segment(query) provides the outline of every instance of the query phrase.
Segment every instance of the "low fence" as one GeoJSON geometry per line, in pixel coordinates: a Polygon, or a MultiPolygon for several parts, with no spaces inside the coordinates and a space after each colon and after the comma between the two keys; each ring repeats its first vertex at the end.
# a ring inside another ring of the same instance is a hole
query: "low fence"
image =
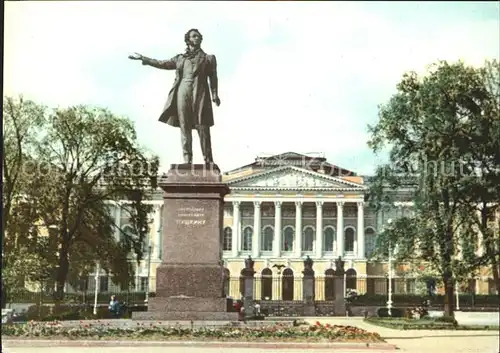
{"type": "MultiPolygon", "coordinates": [[[[352,290],[356,291],[359,296],[352,302],[352,306],[385,306],[388,299],[389,287],[388,277],[380,276],[354,277],[315,276],[313,284],[313,295],[316,313],[326,315],[333,312],[333,303],[335,299],[335,285],[341,282],[347,291],[352,290]]],[[[287,276],[255,276],[253,283],[253,300],[261,304],[261,308],[271,316],[301,316],[304,300],[304,282],[301,277],[287,276]]],[[[119,301],[132,305],[145,305],[146,293],[145,289],[150,288],[149,297],[155,297],[154,293],[156,278],[151,276],[149,284],[145,277],[138,277],[130,290],[121,290],[119,286],[113,283],[111,276],[105,281],[100,282],[106,286],[98,286],[97,304],[104,305],[108,303],[111,295],[116,295],[119,301]]],[[[392,278],[392,299],[395,306],[420,305],[427,297],[417,294],[417,289],[421,291],[415,278],[392,278]]],[[[464,311],[468,308],[491,308],[500,305],[499,295],[481,295],[468,292],[459,294],[459,305],[464,311]]],[[[9,302],[16,303],[49,304],[53,303],[53,290],[33,291],[24,289],[15,291],[10,295],[9,302]]],[[[64,300],[68,303],[88,304],[93,306],[95,298],[95,286],[86,286],[82,291],[68,286],[64,300]]],[[[245,283],[242,277],[229,277],[224,280],[224,292],[227,297],[239,299],[245,291],[245,283]]],[[[433,300],[433,304],[439,306],[445,305],[443,295],[436,295],[433,300]]],[[[96,281],[86,281],[90,284],[96,281]]]]}

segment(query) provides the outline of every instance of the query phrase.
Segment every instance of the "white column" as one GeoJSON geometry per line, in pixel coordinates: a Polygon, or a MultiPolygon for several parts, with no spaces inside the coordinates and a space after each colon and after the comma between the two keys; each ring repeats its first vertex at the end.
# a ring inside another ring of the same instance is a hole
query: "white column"
{"type": "Polygon", "coordinates": [[[259,257],[260,251],[260,244],[261,214],[261,202],[259,201],[254,201],[254,220],[252,248],[252,254],[253,258],[255,258],[259,257]]]}
{"type": "Polygon", "coordinates": [[[281,201],[275,201],[275,215],[274,234],[273,255],[276,257],[280,257],[281,253],[282,234],[281,215],[281,201]]]}
{"type": "Polygon", "coordinates": [[[302,247],[302,201],[297,201],[295,202],[296,208],[296,214],[295,235],[295,252],[296,256],[300,258],[301,257],[302,247]]]}
{"type": "Polygon", "coordinates": [[[376,230],[377,234],[382,228],[383,222],[383,212],[384,211],[380,210],[376,213],[376,230]]]}
{"type": "Polygon", "coordinates": [[[365,258],[365,241],[364,220],[364,202],[358,202],[357,204],[358,208],[357,219],[357,241],[358,245],[357,252],[357,257],[363,259],[365,258]]]}
{"type": "Polygon", "coordinates": [[[317,258],[321,258],[322,257],[323,247],[323,201],[317,201],[316,204],[316,249],[315,247],[316,252],[316,256],[317,258]]]}
{"type": "Polygon", "coordinates": [[[231,242],[232,240],[232,255],[233,257],[237,257],[239,252],[238,243],[238,241],[240,237],[240,227],[241,229],[240,220],[240,201],[233,201],[233,218],[232,237],[231,242]]]}
{"type": "Polygon", "coordinates": [[[162,218],[161,215],[162,207],[163,206],[159,205],[155,207],[155,221],[156,225],[155,234],[155,239],[153,247],[153,253],[152,255],[154,259],[160,259],[160,251],[162,232],[162,227],[161,222],[162,218]]]}
{"type": "Polygon", "coordinates": [[[118,243],[120,241],[121,233],[121,229],[120,231],[121,225],[121,207],[119,203],[120,202],[116,202],[115,217],[115,224],[117,228],[115,230],[115,238],[118,243]]]}
{"type": "MultiPolygon", "coordinates": [[[[482,232],[478,232],[477,244],[476,245],[476,250],[475,252],[478,257],[483,255],[484,253],[484,238],[482,232]]],[[[476,211],[477,215],[476,215],[480,220],[481,215],[482,205],[479,210],[476,211]]]]}
{"type": "Polygon", "coordinates": [[[343,211],[343,207],[344,203],[345,202],[341,201],[337,203],[337,252],[336,256],[338,257],[339,256],[344,257],[344,228],[343,211]]]}

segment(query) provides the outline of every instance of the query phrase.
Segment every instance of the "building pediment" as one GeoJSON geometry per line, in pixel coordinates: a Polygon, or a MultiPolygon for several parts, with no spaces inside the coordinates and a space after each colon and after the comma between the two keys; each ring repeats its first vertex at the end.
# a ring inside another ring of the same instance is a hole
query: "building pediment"
{"type": "Polygon", "coordinates": [[[293,166],[285,166],[267,170],[228,181],[228,185],[232,188],[259,189],[307,189],[326,190],[361,191],[366,189],[366,186],[340,178],[309,170],[293,166]]]}

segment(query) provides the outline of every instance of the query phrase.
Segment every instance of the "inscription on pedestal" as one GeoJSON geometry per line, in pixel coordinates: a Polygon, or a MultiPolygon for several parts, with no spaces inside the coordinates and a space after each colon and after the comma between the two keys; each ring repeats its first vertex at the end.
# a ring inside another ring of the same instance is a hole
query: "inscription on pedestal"
{"type": "Polygon", "coordinates": [[[197,227],[202,226],[206,224],[206,219],[205,208],[201,207],[183,207],[178,209],[177,214],[177,218],[176,222],[178,226],[193,227],[197,227]]]}

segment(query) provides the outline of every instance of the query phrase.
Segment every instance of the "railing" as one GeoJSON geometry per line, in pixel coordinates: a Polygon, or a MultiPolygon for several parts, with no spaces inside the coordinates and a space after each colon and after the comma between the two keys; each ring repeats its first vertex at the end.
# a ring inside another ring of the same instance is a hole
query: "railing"
{"type": "MultiPolygon", "coordinates": [[[[388,295],[388,279],[382,276],[378,277],[369,277],[361,278],[357,277],[315,276],[313,284],[314,299],[318,301],[331,301],[335,299],[335,288],[340,282],[346,289],[346,291],[355,291],[359,294],[380,295],[388,295]]],[[[303,300],[304,282],[303,278],[291,276],[272,277],[260,276],[254,278],[253,297],[257,300],[284,300],[286,301],[303,300]]],[[[393,279],[392,286],[392,290],[394,294],[415,294],[415,279],[401,278],[393,279]]],[[[229,296],[235,298],[240,298],[244,292],[244,282],[242,277],[230,277],[225,284],[225,293],[229,296]]],[[[345,296],[345,292],[340,295],[345,296]]]]}
{"type": "MultiPolygon", "coordinates": [[[[314,277],[313,288],[313,298],[317,312],[326,314],[333,311],[332,307],[337,295],[346,295],[335,288],[339,281],[345,283],[346,292],[354,289],[360,296],[352,305],[359,306],[386,306],[388,294],[388,279],[384,276],[345,277],[326,276],[322,275],[314,277]]],[[[284,316],[284,315],[295,316],[301,315],[301,308],[304,301],[304,281],[302,277],[294,276],[255,276],[252,291],[253,300],[261,304],[262,309],[268,310],[269,315],[284,316]]],[[[115,295],[119,301],[126,302],[131,305],[144,305],[146,297],[145,289],[149,287],[145,277],[138,278],[132,288],[123,290],[117,285],[113,284],[111,276],[105,288],[101,287],[98,293],[98,303],[103,305],[108,303],[111,295],[115,295]]],[[[424,300],[425,294],[417,295],[417,282],[416,278],[393,278],[392,288],[394,305],[418,305],[424,300]]],[[[8,302],[13,303],[30,303],[37,304],[41,302],[45,304],[53,303],[53,291],[46,291],[42,293],[34,287],[33,290],[25,289],[18,290],[11,293],[8,302]]],[[[84,290],[67,286],[64,301],[71,303],[87,303],[93,306],[95,294],[94,278],[90,277],[87,282],[88,287],[84,290]]],[[[470,307],[493,307],[499,304],[497,295],[478,295],[469,293],[459,293],[459,303],[461,310],[470,307]]],[[[235,299],[240,299],[245,291],[245,285],[243,277],[228,277],[224,282],[224,292],[226,296],[235,299]]],[[[149,281],[150,297],[154,297],[156,278],[152,276],[149,281]]],[[[442,305],[444,301],[443,297],[438,295],[434,301],[436,305],[442,305]]],[[[438,294],[443,294],[441,290],[438,294]]]]}

